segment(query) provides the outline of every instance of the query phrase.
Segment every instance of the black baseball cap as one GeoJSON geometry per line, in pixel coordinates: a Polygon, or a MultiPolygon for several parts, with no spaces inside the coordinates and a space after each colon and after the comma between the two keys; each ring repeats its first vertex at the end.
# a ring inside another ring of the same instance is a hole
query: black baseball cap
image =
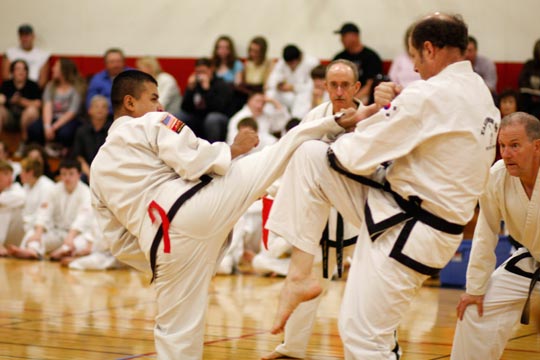
{"type": "Polygon", "coordinates": [[[21,24],[18,29],[18,33],[22,35],[23,34],[31,34],[33,33],[33,29],[31,25],[29,24],[21,24]]]}
{"type": "Polygon", "coordinates": [[[343,35],[343,34],[352,32],[357,34],[360,33],[360,29],[353,23],[344,23],[340,29],[335,31],[334,32],[334,33],[343,35]]]}

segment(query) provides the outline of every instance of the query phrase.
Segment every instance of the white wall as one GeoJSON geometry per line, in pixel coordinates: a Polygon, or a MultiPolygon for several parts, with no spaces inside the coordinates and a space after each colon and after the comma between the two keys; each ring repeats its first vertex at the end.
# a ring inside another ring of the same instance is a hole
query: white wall
{"type": "Polygon", "coordinates": [[[304,51],[320,58],[329,59],[340,50],[339,36],[332,33],[344,22],[352,21],[361,26],[363,42],[378,51],[384,59],[392,59],[402,48],[403,32],[409,24],[423,14],[438,10],[462,14],[469,26],[469,32],[477,37],[481,53],[497,61],[509,61],[522,62],[531,57],[533,44],[540,36],[540,0],[145,0],[0,0],[0,53],[17,43],[17,26],[25,22],[32,23],[38,37],[36,45],[62,55],[101,55],[106,48],[116,46],[123,48],[128,56],[153,55],[164,57],[196,57],[210,54],[215,38],[222,34],[228,34],[234,39],[240,56],[245,56],[247,43],[255,35],[264,35],[270,42],[269,56],[278,57],[283,46],[294,42],[304,51]]]}

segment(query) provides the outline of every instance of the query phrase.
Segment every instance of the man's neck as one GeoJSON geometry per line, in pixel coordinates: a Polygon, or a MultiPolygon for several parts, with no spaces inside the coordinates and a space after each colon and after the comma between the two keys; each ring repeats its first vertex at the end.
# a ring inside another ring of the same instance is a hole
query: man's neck
{"type": "Polygon", "coordinates": [[[524,176],[520,177],[520,181],[529,199],[531,199],[536,183],[536,181],[538,173],[540,166],[536,165],[538,166],[535,166],[536,170],[528,176],[524,176]]]}

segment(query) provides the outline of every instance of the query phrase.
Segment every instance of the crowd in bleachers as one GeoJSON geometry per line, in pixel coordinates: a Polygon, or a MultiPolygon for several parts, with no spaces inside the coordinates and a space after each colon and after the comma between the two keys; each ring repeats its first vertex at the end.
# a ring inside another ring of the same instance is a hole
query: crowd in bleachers
{"type": "MultiPolygon", "coordinates": [[[[88,255],[92,249],[92,243],[99,243],[99,231],[89,215],[89,190],[87,186],[92,160],[105,140],[113,118],[110,95],[113,78],[126,69],[124,52],[119,48],[108,49],[104,55],[105,68],[88,79],[82,77],[74,61],[61,56],[52,63],[49,52],[34,46],[35,33],[31,25],[25,24],[18,28],[19,46],[6,50],[2,64],[2,84],[0,88],[0,135],[19,134],[20,141],[17,149],[10,155],[5,143],[0,142],[0,213],[0,256],[11,255],[24,258],[39,258],[48,257],[59,260],[65,257],[88,255]],[[76,204],[71,207],[57,201],[64,197],[73,199],[72,193],[80,193],[76,204]],[[56,159],[60,166],[51,171],[49,157],[56,159]]],[[[162,109],[182,119],[198,136],[211,142],[224,141],[231,143],[240,126],[250,126],[258,131],[261,143],[257,149],[272,143],[316,106],[329,100],[325,85],[325,66],[316,58],[304,52],[297,44],[286,45],[279,60],[267,57],[268,43],[264,37],[256,36],[249,42],[246,60],[239,57],[232,38],[220,35],[208,56],[195,59],[195,70],[188,78],[187,84],[182,90],[174,76],[163,71],[158,60],[152,56],[140,57],[135,64],[138,69],[150,74],[157,80],[162,109]]],[[[392,62],[388,74],[383,73],[383,63],[377,52],[363,44],[357,24],[346,23],[335,32],[340,36],[344,49],[333,58],[351,60],[358,68],[361,87],[356,96],[364,105],[371,102],[374,87],[381,81],[391,80],[403,87],[419,79],[407,50],[407,41],[410,29],[405,34],[405,48],[392,62]]],[[[518,80],[519,89],[506,89],[497,95],[497,74],[494,62],[478,53],[479,45],[475,37],[470,37],[466,57],[491,90],[503,115],[520,110],[540,116],[540,39],[534,45],[533,58],[525,63],[518,80]]],[[[254,235],[258,245],[260,222],[253,223],[248,215],[238,233],[254,235]]],[[[221,271],[231,274],[243,251],[236,250],[236,254],[221,271]]],[[[247,247],[253,253],[259,250],[259,245],[247,247]]],[[[258,218],[261,210],[258,204],[253,210],[258,218]]]]}

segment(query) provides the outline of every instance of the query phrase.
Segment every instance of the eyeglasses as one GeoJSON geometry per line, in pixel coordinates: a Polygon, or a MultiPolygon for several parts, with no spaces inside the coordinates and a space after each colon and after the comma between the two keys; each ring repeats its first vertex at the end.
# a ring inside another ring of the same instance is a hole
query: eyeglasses
{"type": "Polygon", "coordinates": [[[347,82],[343,83],[340,84],[331,82],[331,83],[328,84],[328,87],[333,90],[338,90],[336,89],[340,88],[344,91],[346,91],[350,89],[353,85],[347,82]]]}

